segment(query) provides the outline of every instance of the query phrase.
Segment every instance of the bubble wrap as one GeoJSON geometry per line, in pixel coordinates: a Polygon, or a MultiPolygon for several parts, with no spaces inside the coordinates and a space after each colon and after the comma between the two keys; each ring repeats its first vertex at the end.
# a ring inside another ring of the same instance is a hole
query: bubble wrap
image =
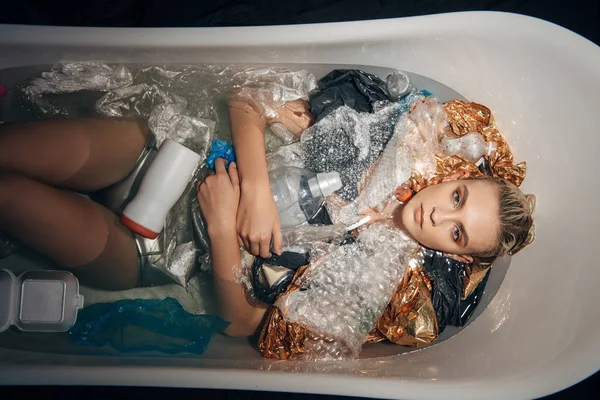
{"type": "Polygon", "coordinates": [[[343,186],[336,194],[344,201],[352,201],[357,197],[359,184],[366,170],[377,160],[393,133],[393,126],[390,121],[395,105],[389,102],[387,106],[374,113],[360,113],[347,106],[341,106],[304,132],[301,138],[302,148],[306,158],[305,163],[306,167],[316,172],[324,172],[337,171],[340,175],[343,186]]]}
{"type": "MultiPolygon", "coordinates": [[[[145,118],[155,136],[158,147],[167,138],[173,139],[205,157],[219,128],[219,110],[233,92],[251,95],[256,105],[262,108],[267,116],[276,117],[276,110],[288,101],[308,98],[308,93],[317,86],[315,76],[305,71],[292,71],[280,68],[259,68],[240,65],[230,66],[203,65],[195,66],[184,65],[164,66],[116,66],[93,62],[59,64],[30,82],[23,88],[24,100],[46,116],[90,117],[78,103],[85,100],[91,103],[96,114],[108,117],[145,118]],[[71,93],[93,91],[73,101],[46,95],[71,93]]],[[[193,275],[198,264],[205,270],[209,264],[208,243],[200,210],[195,197],[195,187],[191,182],[185,192],[168,215],[165,227],[156,241],[152,243],[138,243],[150,256],[149,269],[159,270],[183,287],[193,275]]],[[[228,137],[230,132],[220,132],[221,136],[228,137]]],[[[274,148],[281,145],[280,141],[274,144],[274,148]]],[[[226,123],[223,129],[229,130],[226,123]]]]}
{"type": "Polygon", "coordinates": [[[331,196],[326,203],[326,207],[333,222],[349,225],[357,221],[361,213],[370,208],[376,208],[392,198],[396,188],[404,183],[414,174],[421,174],[426,180],[436,172],[436,155],[441,149],[440,140],[446,126],[445,114],[440,103],[435,98],[426,98],[420,95],[414,95],[409,98],[408,102],[400,103],[393,111],[388,121],[395,122],[392,137],[373,166],[361,176],[363,180],[359,195],[352,202],[344,203],[342,199],[331,196]]]}
{"type": "Polygon", "coordinates": [[[306,343],[304,357],[308,360],[333,360],[357,357],[366,337],[394,292],[411,260],[422,259],[420,247],[414,240],[400,230],[387,228],[384,224],[375,224],[362,231],[355,243],[335,247],[332,251],[313,260],[310,267],[299,280],[300,289],[279,297],[275,304],[282,312],[287,321],[297,323],[322,338],[306,343]]]}

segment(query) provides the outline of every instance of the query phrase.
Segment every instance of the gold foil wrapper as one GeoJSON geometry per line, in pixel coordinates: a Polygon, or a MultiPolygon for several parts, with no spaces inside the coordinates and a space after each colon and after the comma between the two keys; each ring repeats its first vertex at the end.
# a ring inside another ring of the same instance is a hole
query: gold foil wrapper
{"type": "Polygon", "coordinates": [[[306,329],[295,323],[287,322],[278,308],[273,306],[268,314],[267,319],[260,336],[258,346],[261,353],[265,358],[287,360],[296,357],[304,352],[304,348],[307,335],[306,329]]]}
{"type": "MultiPolygon", "coordinates": [[[[296,323],[286,321],[282,313],[277,307],[273,306],[268,313],[258,343],[259,350],[263,356],[267,358],[284,360],[291,359],[300,355],[304,352],[306,339],[310,333],[308,330],[296,323]]],[[[300,288],[299,281],[307,269],[309,264],[298,269],[292,281],[284,293],[287,294],[300,288]]]]}
{"type": "Polygon", "coordinates": [[[438,327],[436,314],[431,299],[431,292],[430,283],[423,270],[419,269],[408,269],[401,284],[385,309],[377,324],[377,330],[386,338],[396,344],[414,347],[424,347],[436,339],[438,335],[438,327]]]}
{"type": "Polygon", "coordinates": [[[446,112],[448,123],[453,133],[457,136],[462,136],[471,132],[480,132],[487,142],[493,142],[496,146],[496,151],[489,158],[490,167],[494,175],[506,179],[519,187],[523,181],[526,173],[526,163],[524,162],[514,165],[514,159],[508,144],[497,128],[494,117],[489,109],[483,105],[471,102],[467,103],[457,99],[444,103],[443,107],[446,112]]]}
{"type": "Polygon", "coordinates": [[[462,299],[465,300],[481,282],[485,277],[489,271],[491,265],[487,264],[478,264],[467,264],[465,267],[466,274],[463,278],[463,290],[462,299]]]}

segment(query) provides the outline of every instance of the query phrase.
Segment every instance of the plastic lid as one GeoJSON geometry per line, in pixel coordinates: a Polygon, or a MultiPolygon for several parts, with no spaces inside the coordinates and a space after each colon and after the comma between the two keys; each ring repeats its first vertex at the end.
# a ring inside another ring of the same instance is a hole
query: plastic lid
{"type": "Polygon", "coordinates": [[[121,224],[122,224],[130,230],[143,237],[153,240],[157,238],[159,234],[158,232],[155,232],[137,223],[126,216],[121,214],[120,220],[121,224]]]}
{"type": "Polygon", "coordinates": [[[331,171],[333,172],[321,173],[316,174],[316,177],[318,184],[323,196],[326,197],[333,193],[342,188],[342,182],[339,173],[335,171],[331,171]]]}
{"type": "Polygon", "coordinates": [[[83,307],[83,296],[79,294],[79,284],[77,280],[71,273],[64,271],[28,271],[16,278],[9,270],[0,270],[0,333],[13,325],[23,331],[32,332],[63,332],[68,330],[76,321],[78,310],[83,307]]]}

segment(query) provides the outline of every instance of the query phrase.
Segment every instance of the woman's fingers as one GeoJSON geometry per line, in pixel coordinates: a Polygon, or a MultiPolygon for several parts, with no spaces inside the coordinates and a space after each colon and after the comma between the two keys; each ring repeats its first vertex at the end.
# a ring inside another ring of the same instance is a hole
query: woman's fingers
{"type": "Polygon", "coordinates": [[[227,172],[225,166],[225,160],[221,158],[217,158],[215,161],[215,170],[217,174],[224,173],[226,173],[227,172]]]}

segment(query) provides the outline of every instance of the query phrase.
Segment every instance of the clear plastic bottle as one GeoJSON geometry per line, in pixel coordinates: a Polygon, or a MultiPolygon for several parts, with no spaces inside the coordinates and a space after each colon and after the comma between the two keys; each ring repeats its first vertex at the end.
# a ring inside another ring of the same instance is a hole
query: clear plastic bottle
{"type": "Polygon", "coordinates": [[[341,178],[336,171],[316,174],[308,170],[295,167],[280,167],[275,169],[269,174],[271,190],[277,207],[281,225],[283,229],[302,225],[315,216],[324,203],[325,198],[342,187],[341,178]]]}

